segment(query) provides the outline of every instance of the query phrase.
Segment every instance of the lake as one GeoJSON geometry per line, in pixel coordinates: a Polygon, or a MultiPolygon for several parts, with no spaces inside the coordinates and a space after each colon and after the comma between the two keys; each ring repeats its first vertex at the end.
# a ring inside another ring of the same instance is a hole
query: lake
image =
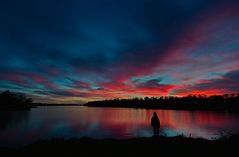
{"type": "Polygon", "coordinates": [[[153,131],[150,126],[150,122],[153,112],[157,112],[161,122],[160,135],[168,136],[185,135],[185,136],[200,137],[211,139],[215,138],[225,133],[239,133],[239,114],[234,114],[221,112],[203,111],[178,111],[174,110],[146,109],[122,108],[102,108],[78,106],[39,106],[41,107],[34,108],[29,111],[0,111],[0,146],[9,146],[13,147],[28,144],[39,140],[55,138],[61,138],[84,137],[86,136],[99,139],[106,138],[115,138],[122,139],[136,137],[150,137],[153,135],[153,131]]]}

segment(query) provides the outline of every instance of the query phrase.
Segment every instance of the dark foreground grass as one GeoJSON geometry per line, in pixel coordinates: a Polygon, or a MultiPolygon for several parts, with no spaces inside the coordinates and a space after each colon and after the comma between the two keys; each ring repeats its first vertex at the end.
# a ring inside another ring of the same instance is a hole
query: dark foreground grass
{"type": "Polygon", "coordinates": [[[68,156],[89,157],[96,157],[100,156],[105,157],[141,157],[160,156],[165,157],[169,156],[196,157],[205,157],[216,156],[214,157],[222,156],[229,157],[238,156],[239,152],[239,136],[231,136],[227,138],[223,138],[215,140],[210,140],[189,138],[180,136],[175,137],[162,137],[140,138],[128,139],[124,140],[108,139],[99,140],[87,138],[75,139],[63,140],[65,139],[55,139],[48,141],[42,141],[29,145],[19,148],[0,148],[0,157],[12,156],[11,157],[17,156],[32,157],[59,156],[63,156],[70,157],[68,156]]]}

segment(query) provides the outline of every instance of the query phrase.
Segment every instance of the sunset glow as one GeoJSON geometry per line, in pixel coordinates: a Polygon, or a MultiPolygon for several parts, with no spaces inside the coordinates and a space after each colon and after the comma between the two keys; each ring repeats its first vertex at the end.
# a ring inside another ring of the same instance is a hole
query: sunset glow
{"type": "Polygon", "coordinates": [[[218,0],[167,0],[163,1],[153,0],[118,0],[114,1],[106,0],[99,1],[95,0],[81,1],[74,0],[62,1],[54,0],[24,1],[14,1],[0,2],[0,8],[1,12],[0,39],[0,91],[9,90],[17,92],[23,92],[34,99],[34,102],[53,103],[83,103],[88,101],[118,98],[126,98],[152,96],[185,96],[191,94],[199,94],[206,95],[239,93],[239,1],[235,0],[222,1],[218,0]]]}

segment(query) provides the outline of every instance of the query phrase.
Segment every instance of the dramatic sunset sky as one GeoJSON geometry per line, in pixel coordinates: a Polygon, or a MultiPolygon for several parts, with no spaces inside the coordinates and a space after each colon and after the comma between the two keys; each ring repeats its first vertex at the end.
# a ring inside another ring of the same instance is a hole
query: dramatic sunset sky
{"type": "Polygon", "coordinates": [[[82,103],[87,101],[116,98],[125,98],[149,96],[182,96],[190,94],[207,94],[207,95],[239,92],[239,0],[233,0],[100,0],[0,0],[0,7],[0,91],[9,90],[17,92],[23,92],[33,98],[35,102],[74,103],[82,103]]]}

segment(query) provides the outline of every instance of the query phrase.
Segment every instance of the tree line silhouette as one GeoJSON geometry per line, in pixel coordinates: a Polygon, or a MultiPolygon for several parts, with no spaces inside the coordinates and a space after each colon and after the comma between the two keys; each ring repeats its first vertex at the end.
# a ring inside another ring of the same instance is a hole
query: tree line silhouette
{"type": "Polygon", "coordinates": [[[7,90],[8,91],[5,91],[1,93],[0,94],[0,110],[10,110],[8,109],[12,110],[25,109],[30,109],[33,105],[33,100],[31,98],[27,98],[26,94],[20,93],[11,92],[7,90]]]}
{"type": "Polygon", "coordinates": [[[142,108],[163,109],[187,110],[220,110],[235,111],[239,111],[239,94],[225,94],[223,95],[214,95],[210,96],[202,95],[190,95],[183,97],[166,96],[156,97],[133,98],[131,99],[116,99],[97,101],[87,102],[89,103],[84,104],[85,106],[100,107],[123,107],[142,108]]]}

